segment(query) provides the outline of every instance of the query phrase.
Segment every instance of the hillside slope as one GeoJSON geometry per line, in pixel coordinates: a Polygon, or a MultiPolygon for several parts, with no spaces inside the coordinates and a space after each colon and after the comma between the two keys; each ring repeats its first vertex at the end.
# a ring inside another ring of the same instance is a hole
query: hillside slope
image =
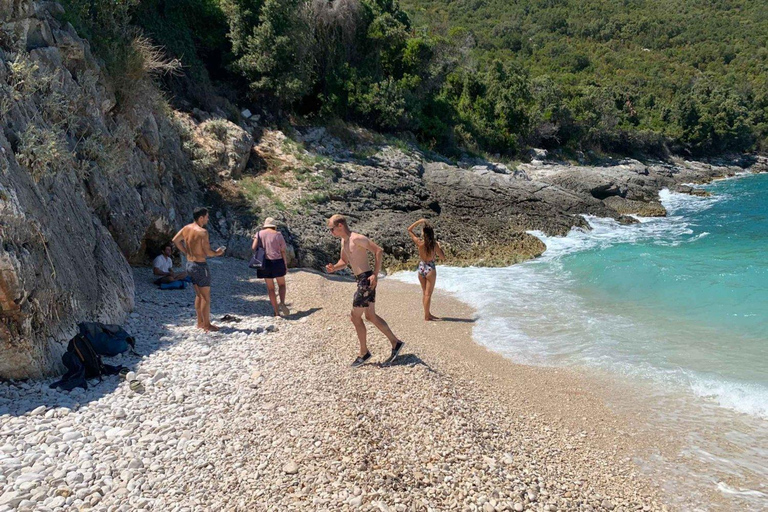
{"type": "MultiPolygon", "coordinates": [[[[609,137],[621,129],[649,142],[658,133],[693,151],[714,153],[730,149],[747,149],[753,141],[764,151],[768,148],[768,5],[765,1],[729,0],[702,2],[695,0],[627,0],[620,2],[605,0],[404,0],[400,3],[414,18],[415,24],[457,37],[468,37],[479,70],[495,59],[519,65],[530,73],[537,131],[532,137],[553,147],[590,136],[582,130],[594,130],[597,137],[609,137]]],[[[622,142],[616,139],[614,146],[621,150],[622,142]]]]}

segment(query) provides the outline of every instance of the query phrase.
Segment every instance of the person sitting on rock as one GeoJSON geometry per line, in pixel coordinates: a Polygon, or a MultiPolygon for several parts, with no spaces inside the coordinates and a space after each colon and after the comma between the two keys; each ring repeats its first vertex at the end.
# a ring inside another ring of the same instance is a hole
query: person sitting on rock
{"type": "Polygon", "coordinates": [[[153,274],[160,277],[154,281],[157,285],[179,281],[187,280],[187,272],[182,272],[176,273],[173,269],[173,263],[171,258],[172,252],[172,246],[169,242],[163,248],[161,253],[153,260],[153,274]]]}

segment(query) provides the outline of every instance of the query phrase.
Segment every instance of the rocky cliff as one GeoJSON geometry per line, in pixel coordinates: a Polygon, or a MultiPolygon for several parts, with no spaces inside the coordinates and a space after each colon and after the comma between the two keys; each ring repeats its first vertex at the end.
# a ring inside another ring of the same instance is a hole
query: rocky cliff
{"type": "MultiPolygon", "coordinates": [[[[538,159],[512,170],[501,164],[474,161],[452,164],[418,150],[365,134],[341,139],[324,128],[300,129],[295,135],[294,146],[284,144],[285,134],[263,131],[254,151],[265,161],[282,162],[261,175],[272,194],[284,198],[286,204],[263,206],[273,215],[284,220],[286,233],[294,242],[298,265],[318,268],[337,256],[338,244],[327,232],[325,221],[331,214],[339,212],[349,215],[355,229],[371,236],[384,247],[390,268],[411,260],[417,255],[404,229],[417,218],[426,217],[432,221],[452,265],[506,265],[538,256],[545,250],[544,244],[526,231],[537,230],[550,235],[565,235],[573,227],[589,228],[582,214],[614,218],[623,223],[638,222],[631,214],[645,216],[666,215],[657,193],[665,187],[674,188],[679,184],[706,182],[716,177],[729,176],[753,166],[756,171],[765,168],[765,159],[738,158],[717,165],[689,161],[644,163],[634,160],[611,162],[599,167],[584,167],[538,159]]],[[[230,246],[239,245],[232,239],[230,246]]]]}
{"type": "MultiPolygon", "coordinates": [[[[69,24],[56,20],[62,9],[56,3],[21,0],[0,0],[0,238],[0,378],[34,377],[56,369],[63,348],[80,320],[120,322],[133,306],[133,279],[128,260],[139,260],[191,216],[191,210],[201,201],[201,174],[195,171],[176,119],[151,81],[135,83],[139,100],[118,106],[111,84],[90,49],[69,24]]],[[[207,154],[227,159],[225,168],[241,169],[241,161],[228,161],[227,143],[223,148],[208,148],[207,154]]],[[[226,128],[221,136],[228,143],[226,128]]]]}

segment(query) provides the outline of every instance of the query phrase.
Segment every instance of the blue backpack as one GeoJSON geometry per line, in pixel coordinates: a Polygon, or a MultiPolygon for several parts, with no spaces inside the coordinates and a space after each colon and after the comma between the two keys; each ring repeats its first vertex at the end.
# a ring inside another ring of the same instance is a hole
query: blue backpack
{"type": "Polygon", "coordinates": [[[77,325],[80,331],[80,335],[88,340],[97,354],[112,357],[131,349],[135,354],[135,341],[122,327],[115,325],[109,325],[93,322],[84,322],[77,325]]]}

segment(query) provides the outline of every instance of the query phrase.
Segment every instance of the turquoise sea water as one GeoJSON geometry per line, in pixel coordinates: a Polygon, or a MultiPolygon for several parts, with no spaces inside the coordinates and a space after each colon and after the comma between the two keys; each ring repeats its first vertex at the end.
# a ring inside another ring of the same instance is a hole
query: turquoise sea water
{"type": "MultiPolygon", "coordinates": [[[[713,183],[703,188],[714,194],[706,199],[662,191],[661,198],[669,213],[666,218],[644,218],[638,225],[620,226],[614,220],[587,217],[592,231],[573,230],[567,237],[542,237],[549,249],[535,261],[500,269],[439,267],[437,288],[452,292],[479,310],[473,334],[477,341],[517,362],[538,365],[592,368],[629,382],[644,382],[665,393],[684,396],[724,415],[742,416],[754,421],[744,441],[743,465],[754,475],[768,476],[768,467],[758,461],[768,455],[768,445],[758,446],[768,439],[768,264],[768,175],[750,175],[713,183]]],[[[768,498],[768,487],[760,485],[759,498],[768,498]]],[[[728,453],[721,452],[718,460],[728,460],[728,453]]],[[[401,280],[416,280],[410,275],[402,275],[401,280]]],[[[716,450],[708,446],[708,457],[716,450]]]]}

